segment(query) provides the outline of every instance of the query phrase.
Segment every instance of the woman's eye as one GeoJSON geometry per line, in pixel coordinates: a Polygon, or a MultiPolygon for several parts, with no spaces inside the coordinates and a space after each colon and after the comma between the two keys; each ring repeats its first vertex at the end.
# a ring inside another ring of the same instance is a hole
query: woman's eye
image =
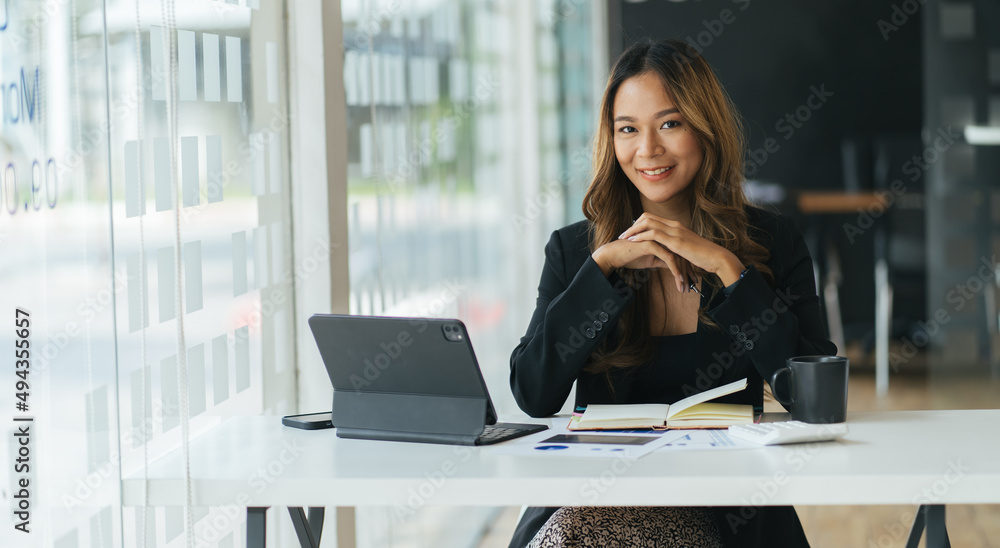
{"type": "Polygon", "coordinates": [[[664,123],[662,127],[667,128],[669,129],[678,127],[681,125],[680,121],[676,120],[669,120],[664,123]]]}
{"type": "Polygon", "coordinates": [[[632,133],[636,131],[637,130],[633,127],[629,126],[626,126],[619,128],[618,132],[625,133],[632,133]]]}

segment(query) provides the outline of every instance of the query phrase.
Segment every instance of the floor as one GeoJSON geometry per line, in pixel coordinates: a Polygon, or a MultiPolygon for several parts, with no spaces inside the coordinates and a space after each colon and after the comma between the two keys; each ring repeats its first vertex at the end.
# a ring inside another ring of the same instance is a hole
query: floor
{"type": "MultiPolygon", "coordinates": [[[[891,376],[889,395],[880,399],[875,396],[874,375],[868,360],[861,356],[853,356],[849,349],[852,365],[849,387],[849,409],[853,411],[886,410],[997,408],[1000,404],[1000,382],[981,379],[935,379],[930,383],[925,368],[916,364],[891,376]]],[[[877,548],[904,548],[916,506],[801,506],[796,508],[811,545],[815,548],[838,547],[877,548]]],[[[949,505],[947,509],[946,521],[952,547],[1000,547],[1000,505],[949,505]]],[[[506,548],[516,523],[519,508],[511,507],[503,509],[479,544],[479,548],[506,548]]],[[[780,405],[772,408],[765,404],[765,410],[781,411],[780,405]]]]}

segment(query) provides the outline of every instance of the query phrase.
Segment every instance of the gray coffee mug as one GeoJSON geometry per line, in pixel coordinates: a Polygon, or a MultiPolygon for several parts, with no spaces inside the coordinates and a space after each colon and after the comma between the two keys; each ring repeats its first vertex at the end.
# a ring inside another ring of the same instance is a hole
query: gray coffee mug
{"type": "Polygon", "coordinates": [[[792,419],[809,423],[838,423],[846,421],[849,361],[847,357],[833,356],[802,356],[786,359],[786,366],[775,372],[770,383],[775,398],[789,409],[792,419]],[[787,377],[787,383],[779,381],[782,376],[787,377]]]}

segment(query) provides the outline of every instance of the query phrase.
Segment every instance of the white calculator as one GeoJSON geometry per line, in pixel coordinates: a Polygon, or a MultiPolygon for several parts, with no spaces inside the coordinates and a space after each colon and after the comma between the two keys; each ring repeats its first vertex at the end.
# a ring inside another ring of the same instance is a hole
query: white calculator
{"type": "Polygon", "coordinates": [[[812,424],[799,421],[783,421],[754,424],[743,424],[730,426],[728,432],[731,437],[762,445],[772,445],[807,442],[816,442],[834,440],[844,436],[848,431],[847,423],[821,424],[812,424]]]}

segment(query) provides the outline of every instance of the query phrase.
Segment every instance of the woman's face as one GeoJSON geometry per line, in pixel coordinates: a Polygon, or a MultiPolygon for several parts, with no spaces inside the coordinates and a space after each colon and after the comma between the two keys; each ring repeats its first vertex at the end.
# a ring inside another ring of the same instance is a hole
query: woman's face
{"type": "Polygon", "coordinates": [[[666,205],[688,187],[700,168],[703,158],[703,151],[693,131],[678,111],[658,76],[653,73],[644,73],[625,80],[620,86],[614,99],[612,115],[615,153],[621,168],[638,190],[645,206],[650,202],[666,205]]]}

